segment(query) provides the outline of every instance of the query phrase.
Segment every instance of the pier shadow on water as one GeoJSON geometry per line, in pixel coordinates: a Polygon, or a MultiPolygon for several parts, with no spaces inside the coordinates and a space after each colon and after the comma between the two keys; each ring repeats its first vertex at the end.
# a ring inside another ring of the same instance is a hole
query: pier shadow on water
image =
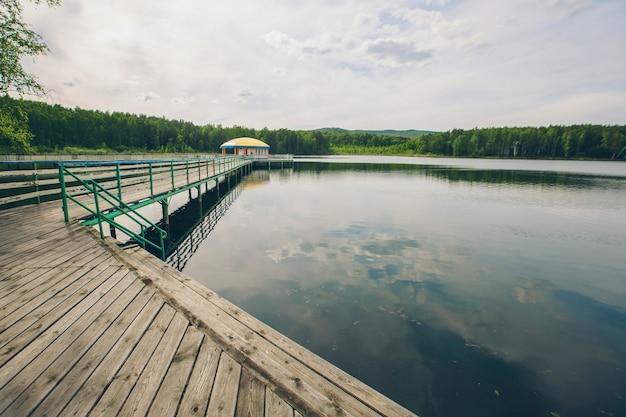
{"type": "MultiPolygon", "coordinates": [[[[269,180],[269,173],[265,171],[253,171],[249,176],[242,178],[236,176],[230,177],[230,182],[224,181],[195,198],[191,198],[187,203],[170,214],[168,224],[162,220],[155,225],[168,232],[165,244],[166,258],[167,263],[181,272],[187,262],[213,230],[218,222],[241,193],[243,188],[255,186],[269,180]]],[[[151,228],[146,233],[146,237],[158,245],[159,236],[155,229],[151,228]]],[[[160,254],[154,249],[147,247],[146,249],[159,258],[160,254]]]]}

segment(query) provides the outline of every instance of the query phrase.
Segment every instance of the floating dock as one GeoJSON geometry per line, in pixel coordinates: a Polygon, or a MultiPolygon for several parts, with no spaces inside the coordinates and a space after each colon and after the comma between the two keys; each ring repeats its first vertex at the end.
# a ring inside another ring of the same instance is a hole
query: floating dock
{"type": "Polygon", "coordinates": [[[87,227],[75,220],[65,223],[60,201],[0,210],[0,416],[143,416],[415,416],[411,412],[304,348],[137,246],[122,247],[111,237],[101,238],[95,227],[87,227]]]}

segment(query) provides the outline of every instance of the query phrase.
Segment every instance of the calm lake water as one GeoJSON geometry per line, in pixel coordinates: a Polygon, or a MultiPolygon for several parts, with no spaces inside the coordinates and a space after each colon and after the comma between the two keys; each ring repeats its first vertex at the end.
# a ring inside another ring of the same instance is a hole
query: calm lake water
{"type": "Polygon", "coordinates": [[[299,343],[423,417],[452,416],[626,416],[626,163],[610,162],[482,160],[372,157],[334,157],[298,160],[292,170],[255,171],[238,185],[231,199],[211,225],[211,231],[183,267],[185,273],[299,343]]]}

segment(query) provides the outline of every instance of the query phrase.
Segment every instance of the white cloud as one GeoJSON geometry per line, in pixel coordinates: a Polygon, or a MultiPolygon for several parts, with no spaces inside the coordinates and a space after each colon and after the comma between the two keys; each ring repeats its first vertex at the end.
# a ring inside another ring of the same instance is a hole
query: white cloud
{"type": "Polygon", "coordinates": [[[287,74],[287,70],[283,68],[276,67],[272,69],[272,72],[277,75],[282,77],[283,76],[287,74]]]}
{"type": "Polygon", "coordinates": [[[236,102],[238,103],[245,104],[248,102],[249,98],[253,97],[255,95],[248,89],[241,89],[236,92],[234,96],[236,102]]]}
{"type": "Polygon", "coordinates": [[[409,40],[388,39],[377,39],[373,41],[368,41],[364,43],[363,48],[364,53],[372,57],[379,65],[400,66],[424,62],[433,56],[433,50],[420,50],[415,43],[409,40]]]}
{"type": "Polygon", "coordinates": [[[78,87],[81,85],[81,81],[77,78],[75,77],[68,81],[61,83],[65,86],[70,87],[78,87]]]}
{"type": "Polygon", "coordinates": [[[505,2],[497,0],[399,0],[395,2],[340,0],[295,3],[287,0],[272,0],[269,4],[245,0],[215,4],[194,0],[177,2],[64,0],[58,9],[36,8],[28,2],[26,18],[50,45],[50,55],[23,63],[53,93],[53,100],[65,106],[151,114],[202,123],[300,129],[333,126],[352,128],[410,128],[442,130],[458,127],[545,123],[549,117],[581,123],[624,123],[626,82],[626,29],[621,21],[626,12],[626,3],[620,0],[513,0],[505,2]]]}
{"type": "Polygon", "coordinates": [[[159,95],[155,93],[150,91],[151,92],[145,92],[141,93],[137,96],[137,100],[139,101],[143,101],[145,102],[159,99],[159,95]]]}
{"type": "Polygon", "coordinates": [[[172,103],[177,104],[183,105],[192,103],[195,101],[195,97],[191,96],[182,96],[178,97],[174,97],[172,100],[172,103]]]}
{"type": "Polygon", "coordinates": [[[309,56],[328,54],[335,51],[342,41],[341,36],[333,33],[323,33],[315,38],[304,41],[299,41],[289,37],[289,36],[274,29],[263,37],[266,43],[280,50],[290,56],[294,56],[300,59],[303,59],[309,56]]]}
{"type": "Polygon", "coordinates": [[[582,12],[590,8],[594,5],[594,0],[549,0],[550,6],[566,16],[572,16],[582,12]]]}

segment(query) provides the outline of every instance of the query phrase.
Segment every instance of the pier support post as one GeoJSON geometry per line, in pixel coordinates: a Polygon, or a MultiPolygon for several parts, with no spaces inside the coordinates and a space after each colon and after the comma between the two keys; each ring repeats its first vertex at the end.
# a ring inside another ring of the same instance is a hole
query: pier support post
{"type": "Polygon", "coordinates": [[[162,209],[162,221],[165,227],[165,231],[166,231],[168,236],[170,236],[170,225],[169,210],[169,206],[167,201],[165,200],[160,201],[160,202],[162,209]]]}
{"type": "Polygon", "coordinates": [[[203,201],[201,185],[199,185],[197,186],[198,198],[198,205],[200,218],[202,218],[203,210],[203,201]]]}

